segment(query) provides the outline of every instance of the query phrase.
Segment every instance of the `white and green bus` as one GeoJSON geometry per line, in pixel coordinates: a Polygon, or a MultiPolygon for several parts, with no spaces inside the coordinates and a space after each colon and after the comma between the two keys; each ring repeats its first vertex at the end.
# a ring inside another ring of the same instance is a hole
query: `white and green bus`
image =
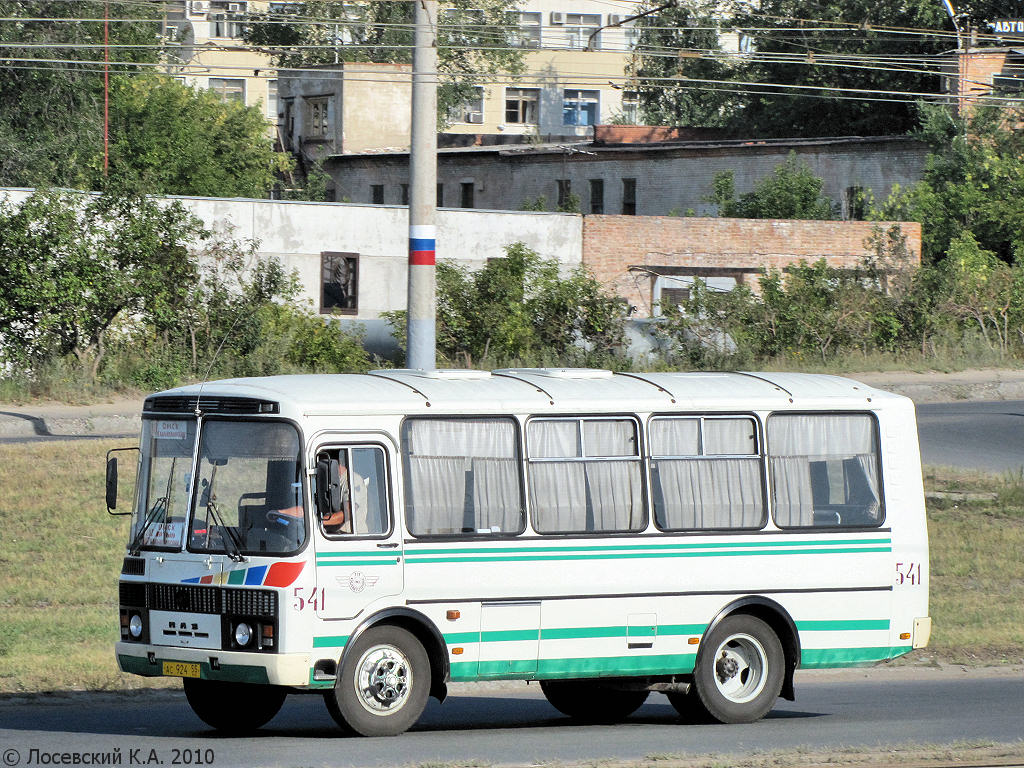
{"type": "MultiPolygon", "coordinates": [[[[557,710],[580,720],[608,722],[627,717],[657,691],[682,713],[734,724],[765,716],[779,696],[793,700],[795,669],[865,665],[899,656],[928,642],[928,551],[915,411],[910,401],[842,377],[784,373],[621,373],[584,369],[510,369],[491,372],[389,370],[363,375],[312,375],[226,380],[168,390],[145,400],[130,536],[119,582],[121,640],[115,648],[121,670],[142,676],[181,676],[189,703],[207,725],[226,730],[254,729],[270,721],[289,693],[321,693],[340,727],[364,735],[398,734],[416,723],[430,695],[443,701],[449,681],[534,680],[557,710]]],[[[117,507],[117,457],[109,457],[107,507],[117,507]]]]}

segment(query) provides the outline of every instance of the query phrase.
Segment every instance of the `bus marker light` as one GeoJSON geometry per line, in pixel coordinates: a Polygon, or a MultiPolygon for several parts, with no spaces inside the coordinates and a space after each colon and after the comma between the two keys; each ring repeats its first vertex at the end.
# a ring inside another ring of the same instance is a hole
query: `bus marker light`
{"type": "Polygon", "coordinates": [[[451,621],[454,621],[460,618],[461,614],[460,610],[448,610],[446,613],[446,618],[451,621]]]}
{"type": "Polygon", "coordinates": [[[907,632],[902,632],[904,633],[900,633],[899,638],[902,640],[907,640],[911,639],[911,633],[907,632]]]}
{"type": "Polygon", "coordinates": [[[689,645],[695,645],[699,644],[701,638],[697,637],[692,637],[687,640],[689,645]]]}
{"type": "Polygon", "coordinates": [[[465,650],[461,647],[456,647],[452,648],[452,654],[455,655],[462,655],[464,651],[465,650]]]}

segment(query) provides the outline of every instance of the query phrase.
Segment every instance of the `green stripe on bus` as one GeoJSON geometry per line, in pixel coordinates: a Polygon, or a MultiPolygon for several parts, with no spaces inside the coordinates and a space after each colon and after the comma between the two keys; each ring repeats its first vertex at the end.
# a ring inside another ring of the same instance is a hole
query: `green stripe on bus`
{"type": "Polygon", "coordinates": [[[652,544],[640,543],[627,545],[541,546],[449,547],[434,549],[414,549],[420,545],[415,542],[407,545],[407,555],[463,554],[477,554],[483,551],[494,553],[540,552],[544,553],[569,552],[626,551],[633,550],[710,549],[749,547],[770,547],[775,546],[800,547],[826,545],[833,546],[891,544],[891,538],[871,538],[869,539],[829,539],[802,541],[783,540],[743,542],[694,542],[667,544],[652,544]]]}
{"type": "Polygon", "coordinates": [[[909,652],[913,649],[909,646],[901,646],[893,647],[885,646],[883,647],[846,648],[816,649],[803,649],[801,653],[801,667],[809,669],[820,668],[842,667],[871,664],[876,662],[894,658],[909,652]]]}
{"type": "Polygon", "coordinates": [[[802,621],[796,622],[797,629],[801,631],[832,631],[855,630],[888,630],[891,622],[887,619],[878,619],[876,620],[824,620],[802,621]]]}
{"type": "MultiPolygon", "coordinates": [[[[706,627],[702,624],[681,624],[679,625],[664,625],[627,628],[623,626],[549,628],[540,630],[540,640],[584,639],[694,635],[702,635],[706,627]]],[[[537,640],[537,630],[484,631],[482,639],[479,632],[451,633],[443,635],[447,645],[455,645],[484,642],[520,641],[537,640]]]]}
{"type": "Polygon", "coordinates": [[[227,584],[231,585],[239,585],[244,584],[247,570],[243,568],[243,569],[229,571],[227,584]]]}
{"type": "Polygon", "coordinates": [[[343,647],[348,643],[349,636],[322,636],[313,638],[313,648],[328,648],[343,647]]]}
{"type": "Polygon", "coordinates": [[[652,674],[684,674],[692,671],[696,654],[667,654],[663,655],[569,658],[558,659],[457,662],[451,664],[450,671],[452,681],[470,681],[480,679],[562,679],[652,674]]]}
{"type": "Polygon", "coordinates": [[[425,557],[409,554],[406,559],[409,564],[454,563],[511,562],[531,562],[554,561],[629,559],[675,558],[701,558],[735,556],[768,556],[816,554],[891,553],[891,546],[882,547],[809,549],[785,549],[758,551],[698,552],[631,552],[579,555],[568,555],[486,556],[425,557]]]}
{"type": "Polygon", "coordinates": [[[352,560],[322,561],[318,560],[316,564],[319,567],[350,566],[364,566],[383,565],[398,564],[398,559],[395,555],[391,555],[387,560],[352,560]]]}

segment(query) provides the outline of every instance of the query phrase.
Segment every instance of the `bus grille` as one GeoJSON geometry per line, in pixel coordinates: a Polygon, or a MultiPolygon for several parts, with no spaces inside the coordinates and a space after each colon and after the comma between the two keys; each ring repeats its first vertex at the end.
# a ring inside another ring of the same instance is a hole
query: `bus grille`
{"type": "Polygon", "coordinates": [[[121,573],[127,575],[144,575],[145,571],[145,561],[143,558],[129,557],[124,557],[121,573]]]}
{"type": "Polygon", "coordinates": [[[155,610],[215,614],[220,613],[220,605],[219,594],[221,590],[215,587],[205,587],[175,584],[150,584],[148,592],[148,607],[155,610]]]}
{"type": "Polygon", "coordinates": [[[119,602],[121,606],[130,607],[146,607],[146,584],[135,582],[119,582],[119,602]]]}
{"type": "Polygon", "coordinates": [[[277,593],[271,590],[211,587],[181,584],[146,584],[125,582],[119,585],[121,605],[144,607],[154,610],[194,613],[242,615],[263,618],[277,618],[277,593]]]}
{"type": "Polygon", "coordinates": [[[224,612],[228,614],[241,615],[272,618],[276,616],[277,606],[277,595],[274,591],[234,589],[224,589],[224,612]]]}

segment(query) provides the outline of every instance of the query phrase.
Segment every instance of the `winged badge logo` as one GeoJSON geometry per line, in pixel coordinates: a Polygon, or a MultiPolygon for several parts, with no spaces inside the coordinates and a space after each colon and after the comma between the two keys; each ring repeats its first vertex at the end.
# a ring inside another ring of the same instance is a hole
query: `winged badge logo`
{"type": "Polygon", "coordinates": [[[357,593],[361,592],[367,587],[372,587],[379,581],[379,576],[368,576],[358,570],[346,576],[341,576],[335,577],[340,586],[349,588],[352,592],[357,593]]]}

